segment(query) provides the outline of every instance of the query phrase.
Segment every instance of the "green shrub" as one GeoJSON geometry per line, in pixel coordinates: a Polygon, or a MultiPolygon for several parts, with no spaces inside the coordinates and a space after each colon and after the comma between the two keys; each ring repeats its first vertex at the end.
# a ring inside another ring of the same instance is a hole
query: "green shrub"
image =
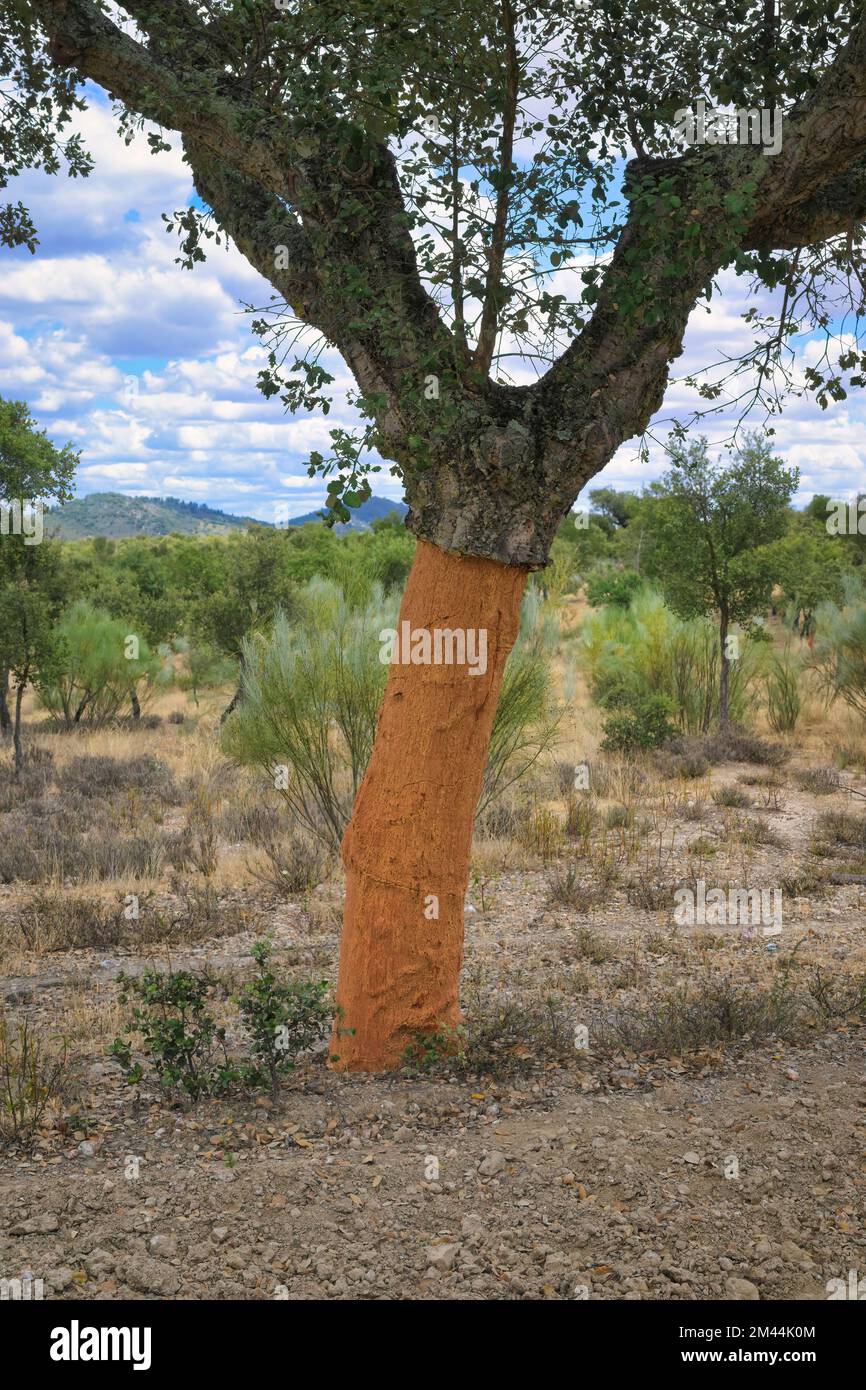
{"type": "Polygon", "coordinates": [[[672,704],[668,697],[661,695],[648,695],[638,698],[629,711],[610,716],[603,724],[604,736],[601,746],[605,752],[629,752],[658,748],[677,731],[671,721],[672,704]]]}
{"type": "Polygon", "coordinates": [[[787,647],[784,653],[770,656],[766,670],[767,710],[768,720],[775,733],[793,732],[800,716],[802,705],[799,689],[799,680],[802,667],[801,662],[787,647]]]}
{"type": "Polygon", "coordinates": [[[633,571],[610,571],[590,576],[586,586],[587,600],[592,607],[599,607],[609,605],[626,609],[630,606],[632,599],[644,587],[644,581],[640,575],[633,571]]]}
{"type": "Polygon", "coordinates": [[[206,1005],[217,981],[206,975],[184,970],[164,973],[150,971],[137,978],[120,975],[121,1001],[138,1000],[131,1016],[140,1038],[143,1061],[135,1059],[132,1039],[117,1036],[108,1052],[119,1064],[129,1085],[138,1086],[145,1077],[145,1065],[151,1066],[163,1091],[187,1096],[193,1103],[205,1096],[221,1095],[239,1086],[246,1090],[268,1085],[275,1095],[281,1077],[293,1070],[301,1053],[328,1034],[333,1011],[325,1000],[330,988],[326,981],[280,980],[270,966],[274,948],[270,942],[257,942],[252,949],[256,974],[240,988],[236,1000],[248,1038],[248,1051],[229,1056],[225,1028],[219,1026],[206,1005]]]}
{"type": "Polygon", "coordinates": [[[293,819],[314,836],[338,849],[371,749],[388,667],[379,660],[381,630],[397,625],[397,600],[386,600],[378,588],[369,604],[354,609],[334,582],[314,578],[299,595],[300,616],[295,623],[278,614],[270,634],[251,638],[244,643],[243,697],[223,728],[222,746],[237,761],[262,768],[285,799],[293,819]]]}
{"type": "Polygon", "coordinates": [[[258,969],[254,979],[243,987],[237,999],[243,1020],[250,1035],[254,1064],[243,1068],[243,1076],[247,1083],[254,1086],[269,1084],[273,1095],[277,1093],[280,1077],[293,1070],[298,1056],[327,1035],[333,1012],[325,1001],[329,988],[327,981],[279,981],[270,966],[274,946],[268,942],[257,942],[251,953],[258,969]]]}
{"type": "MultiPolygon", "coordinates": [[[[580,658],[588,674],[593,700],[605,709],[631,708],[646,695],[662,694],[669,698],[674,719],[684,733],[706,732],[718,717],[720,662],[718,632],[708,619],[681,620],[668,608],[659,592],[647,587],[636,593],[627,609],[609,606],[589,614],[581,631],[580,658]]],[[[756,699],[762,645],[743,637],[740,657],[730,665],[730,714],[735,723],[742,723],[756,699]]]]}
{"type": "Polygon", "coordinates": [[[98,728],[117,717],[125,703],[135,695],[140,705],[143,692],[138,687],[152,683],[160,669],[160,662],[151,652],[144,638],[130,631],[129,624],[102,612],[84,600],[79,600],[64,614],[56,630],[60,659],[60,674],[48,684],[37,685],[42,703],[70,729],[82,722],[98,728]],[[138,647],[135,659],[127,656],[130,636],[136,637],[138,647]]]}
{"type": "Polygon", "coordinates": [[[823,692],[829,702],[838,698],[866,719],[866,588],[857,578],[846,581],[843,604],[825,603],[816,611],[817,630],[810,663],[816,672],[823,692]]]}
{"type": "Polygon", "coordinates": [[[70,1082],[66,1041],[46,1041],[26,1016],[13,1024],[0,1015],[0,1136],[25,1145],[32,1140],[49,1106],[64,1099],[70,1082]]]}
{"type": "MultiPolygon", "coordinates": [[[[239,1075],[228,1056],[225,1032],[207,1010],[206,1004],[213,982],[209,977],[183,970],[167,973],[148,971],[138,978],[120,975],[122,1004],[132,996],[141,1001],[132,1014],[141,1037],[144,1054],[153,1067],[161,1087],[168,1092],[181,1092],[195,1102],[203,1096],[225,1091],[239,1075]]],[[[145,1075],[142,1063],[132,1061],[132,1042],[117,1036],[109,1052],[119,1063],[130,1085],[138,1085],[145,1075]]]]}

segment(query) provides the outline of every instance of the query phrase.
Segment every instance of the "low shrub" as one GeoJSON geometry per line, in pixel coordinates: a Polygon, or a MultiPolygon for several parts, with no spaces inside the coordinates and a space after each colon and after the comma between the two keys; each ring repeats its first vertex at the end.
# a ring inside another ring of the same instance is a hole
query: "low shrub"
{"type": "Polygon", "coordinates": [[[51,1106],[64,1102],[67,1097],[71,1083],[71,1069],[66,1042],[62,1039],[49,1039],[25,1016],[13,1023],[9,1018],[0,1015],[0,1138],[20,1144],[30,1144],[51,1106]]]}
{"type": "Polygon", "coordinates": [[[333,1011],[326,1002],[329,986],[327,981],[280,981],[271,967],[273,948],[271,943],[263,941],[255,944],[251,951],[256,967],[256,975],[243,988],[237,998],[242,1018],[251,1039],[251,1051],[255,1062],[243,1069],[244,1080],[251,1086],[269,1084],[273,1097],[277,1094],[280,1078],[295,1069],[298,1056],[326,1036],[330,1028],[333,1011]]]}
{"type": "Polygon", "coordinates": [[[629,753],[658,748],[675,735],[675,729],[671,720],[672,708],[671,700],[662,695],[646,695],[636,700],[629,710],[609,716],[603,723],[604,737],[600,747],[607,752],[629,753]]]}
{"type": "Polygon", "coordinates": [[[791,756],[790,751],[782,745],[760,737],[740,728],[732,728],[726,731],[699,735],[678,735],[668,741],[665,746],[667,751],[685,757],[698,757],[714,765],[729,762],[741,762],[778,768],[785,764],[791,756]]]}
{"type": "MultiPolygon", "coordinates": [[[[194,1102],[205,1096],[226,1091],[239,1075],[228,1056],[225,1028],[218,1026],[206,1006],[214,981],[209,977],[183,970],[165,973],[148,971],[138,978],[120,975],[121,1003],[126,1004],[132,997],[139,1001],[133,1012],[135,1026],[142,1039],[142,1050],[163,1090],[184,1095],[194,1102]]],[[[138,1086],[145,1075],[143,1063],[133,1060],[132,1041],[117,1036],[108,1052],[120,1065],[128,1084],[138,1086]]]]}

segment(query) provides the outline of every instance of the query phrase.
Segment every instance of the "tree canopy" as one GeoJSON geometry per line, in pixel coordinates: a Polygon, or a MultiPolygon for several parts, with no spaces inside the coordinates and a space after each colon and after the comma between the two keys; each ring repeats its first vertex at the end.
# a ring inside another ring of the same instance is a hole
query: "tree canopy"
{"type": "MultiPolygon", "coordinates": [[[[167,218],[181,236],[180,263],[194,266],[209,237],[230,237],[273,286],[274,298],[254,319],[272,354],[260,384],[291,408],[329,408],[332,379],[319,360],[324,344],[336,346],[354,373],[361,426],[333,431],[330,455],[311,454],[309,470],[325,475],[335,516],[368,494],[368,472],[393,459],[405,482],[411,529],[441,548],[531,566],[543,565],[557,526],[581,488],[627,439],[642,436],[659,407],[694,304],[713,294],[720,272],[731,267],[776,293],[748,308],[755,346],[738,362],[723,360],[696,381],[709,409],[777,404],[785,388],[814,391],[823,405],[862,381],[863,357],[845,314],[862,308],[862,220],[866,211],[866,21],[861,4],[781,1],[615,0],[584,8],[569,0],[460,0],[128,0],[120,7],[94,0],[13,0],[0,19],[0,95],[6,107],[2,154],[9,173],[31,165],[85,175],[89,165],[72,122],[87,78],[112,94],[128,137],[145,124],[154,151],[165,148],[165,132],[178,132],[201,201],[167,218]],[[696,101],[780,113],[783,140],[774,154],[753,143],[681,144],[678,115],[696,101]],[[795,373],[791,336],[817,327],[827,338],[827,351],[795,373]]],[[[9,205],[2,224],[4,241],[34,248],[37,234],[26,211],[9,205]]]]}

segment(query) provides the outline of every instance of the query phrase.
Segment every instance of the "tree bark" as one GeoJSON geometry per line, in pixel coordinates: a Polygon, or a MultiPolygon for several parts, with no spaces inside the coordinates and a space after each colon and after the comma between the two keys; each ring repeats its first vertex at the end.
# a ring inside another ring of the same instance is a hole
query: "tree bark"
{"type": "Polygon", "coordinates": [[[132,717],[134,721],[140,721],[141,717],[141,707],[135,687],[130,687],[130,697],[132,717]]]}
{"type": "Polygon", "coordinates": [[[720,728],[723,732],[730,727],[729,704],[729,688],[730,662],[727,652],[727,647],[729,620],[727,612],[722,609],[720,621],[720,674],[719,697],[719,720],[720,728]]]}
{"type": "Polygon", "coordinates": [[[474,819],[504,666],[517,634],[527,570],[484,559],[459,557],[420,540],[401,606],[400,623],[408,622],[412,629],[486,631],[486,671],[473,675],[469,664],[391,664],[373,751],[343,842],[346,894],[337,999],[338,1013],[331,1048],[339,1070],[376,1071],[397,1067],[406,1049],[418,1035],[448,1035],[460,1021],[458,993],[463,950],[463,913],[474,819]]]}
{"type": "MultiPolygon", "coordinates": [[[[244,661],[242,653],[239,657],[239,666],[237,686],[233,695],[229,703],[223,711],[220,717],[220,725],[223,725],[236,708],[242,697],[243,693],[244,661]]],[[[197,698],[195,703],[198,704],[197,698]]]]}
{"type": "Polygon", "coordinates": [[[14,775],[16,782],[19,778],[23,765],[23,747],[21,735],[22,713],[22,704],[24,694],[29,677],[29,664],[20,675],[16,685],[14,731],[13,737],[14,749],[14,775]]]}
{"type": "Polygon", "coordinates": [[[0,735],[7,737],[12,733],[12,722],[8,706],[8,670],[0,670],[0,735]]]}

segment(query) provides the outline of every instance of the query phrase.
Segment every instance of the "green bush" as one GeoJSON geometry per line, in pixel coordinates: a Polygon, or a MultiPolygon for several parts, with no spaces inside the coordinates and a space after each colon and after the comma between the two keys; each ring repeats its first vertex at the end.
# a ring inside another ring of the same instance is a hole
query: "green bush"
{"type": "Polygon", "coordinates": [[[830,701],[840,698],[861,716],[866,717],[866,588],[859,580],[849,578],[845,585],[844,598],[841,606],[830,602],[821,605],[816,614],[817,632],[812,651],[811,664],[816,672],[825,697],[830,701]]]}
{"type": "MultiPolygon", "coordinates": [[[[161,1087],[168,1092],[181,1092],[194,1101],[226,1090],[239,1074],[227,1055],[225,1028],[220,1028],[205,1006],[213,983],[209,977],[184,970],[165,974],[150,970],[138,978],[120,975],[121,1002],[125,1004],[132,995],[141,1002],[132,1015],[142,1037],[144,1054],[153,1067],[161,1087]]],[[[109,1052],[120,1065],[130,1085],[138,1085],[145,1075],[142,1063],[132,1061],[132,1042],[117,1036],[109,1052]]]]}
{"type": "Polygon", "coordinates": [[[378,587],[367,604],[353,608],[333,580],[312,579],[298,595],[299,617],[295,623],[278,614],[270,633],[245,640],[242,698],[222,729],[222,747],[237,761],[262,768],[285,799],[293,820],[334,849],[338,848],[370,753],[388,668],[379,660],[381,630],[396,627],[398,601],[385,598],[378,587]]]}
{"type": "MultiPolygon", "coordinates": [[[[279,615],[270,633],[246,641],[244,651],[243,697],[223,727],[222,747],[236,761],[263,769],[285,800],[294,822],[334,850],[338,849],[370,755],[388,668],[380,659],[380,632],[398,625],[398,596],[385,597],[377,585],[367,603],[350,603],[338,585],[327,579],[313,579],[298,595],[299,617],[293,622],[279,615]]],[[[521,633],[505,669],[492,735],[479,812],[527,770],[553,742],[556,720],[550,709],[550,658],[556,627],[542,616],[537,596],[529,594],[523,608],[521,633]]]]}
{"type": "Polygon", "coordinates": [[[144,1061],[135,1060],[132,1040],[117,1036],[108,1053],[119,1063],[129,1085],[138,1086],[145,1077],[145,1065],[150,1064],[163,1090],[184,1095],[194,1102],[208,1095],[224,1094],[238,1085],[246,1089],[269,1085],[275,1095],[281,1078],[295,1067],[298,1056],[327,1034],[333,1012],[325,1001],[329,988],[327,981],[280,981],[270,966],[274,947],[268,942],[258,942],[251,949],[257,972],[241,987],[236,1000],[249,1040],[248,1053],[229,1056],[225,1028],[219,1026],[206,1005],[217,981],[206,975],[184,970],[164,973],[150,971],[137,978],[120,975],[121,1000],[125,1005],[131,997],[138,1001],[132,1015],[136,1031],[140,1034],[144,1061]]]}
{"type": "Polygon", "coordinates": [[[628,711],[610,716],[603,724],[604,736],[601,746],[605,752],[630,752],[658,748],[677,732],[671,721],[672,704],[665,695],[647,695],[639,698],[628,711]]]}
{"type": "Polygon", "coordinates": [[[279,981],[270,966],[274,946],[268,942],[257,942],[251,952],[257,968],[255,978],[244,986],[237,999],[243,1020],[250,1035],[254,1064],[243,1069],[244,1080],[253,1087],[269,1083],[273,1096],[277,1093],[280,1077],[295,1069],[297,1056],[327,1035],[333,1012],[326,1002],[328,981],[279,981]]]}
{"type": "Polygon", "coordinates": [[[769,657],[765,678],[767,694],[767,716],[772,729],[777,733],[793,732],[798,722],[802,706],[799,685],[803,662],[787,648],[782,654],[774,654],[769,657]]]}
{"type": "Polygon", "coordinates": [[[586,591],[587,600],[592,607],[611,606],[627,609],[635,596],[644,586],[644,581],[638,573],[628,570],[623,571],[609,571],[593,575],[587,580],[586,591]]]}
{"type": "Polygon", "coordinates": [[[130,626],[122,620],[111,617],[80,599],[63,616],[56,630],[59,654],[59,675],[49,683],[38,683],[40,697],[47,708],[62,719],[68,729],[83,722],[98,728],[118,716],[125,703],[132,700],[133,693],[141,703],[140,685],[152,683],[160,669],[160,662],[151,652],[144,638],[130,632],[130,626]],[[134,659],[127,656],[129,636],[137,637],[138,653],[134,659]]]}
{"type": "MultiPolygon", "coordinates": [[[[706,732],[718,717],[720,660],[718,633],[710,619],[681,620],[669,609],[658,591],[647,587],[634,596],[628,608],[609,606],[596,610],[587,616],[581,632],[580,657],[588,675],[594,701],[604,709],[633,709],[643,698],[657,693],[667,696],[673,717],[683,733],[706,732]]],[[[742,636],[740,657],[730,664],[730,711],[732,720],[740,725],[756,700],[764,646],[742,636]]]]}
{"type": "Polygon", "coordinates": [[[47,1040],[38,1032],[33,1023],[24,1016],[15,1025],[0,1015],[0,1137],[25,1145],[33,1139],[49,1107],[65,1099],[70,1083],[70,1072],[66,1040],[47,1040]]]}

